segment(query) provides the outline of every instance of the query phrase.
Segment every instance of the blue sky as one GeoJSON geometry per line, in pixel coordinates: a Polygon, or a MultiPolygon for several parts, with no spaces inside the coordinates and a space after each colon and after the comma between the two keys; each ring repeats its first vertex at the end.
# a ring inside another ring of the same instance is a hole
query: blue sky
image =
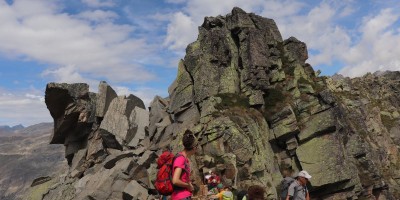
{"type": "Polygon", "coordinates": [[[333,0],[327,1],[305,0],[163,0],[14,0],[0,0],[0,125],[13,125],[22,124],[26,126],[42,122],[53,121],[44,103],[45,86],[49,82],[87,82],[91,91],[96,92],[99,81],[106,80],[120,95],[132,93],[140,97],[148,104],[155,95],[168,96],[167,90],[177,74],[177,64],[184,56],[186,46],[197,38],[197,27],[201,25],[205,16],[227,15],[235,5],[250,12],[275,20],[284,38],[294,36],[307,44],[309,52],[308,62],[317,70],[321,70],[323,75],[330,75],[337,73],[352,77],[379,70],[400,70],[400,1],[394,0],[333,0]]]}

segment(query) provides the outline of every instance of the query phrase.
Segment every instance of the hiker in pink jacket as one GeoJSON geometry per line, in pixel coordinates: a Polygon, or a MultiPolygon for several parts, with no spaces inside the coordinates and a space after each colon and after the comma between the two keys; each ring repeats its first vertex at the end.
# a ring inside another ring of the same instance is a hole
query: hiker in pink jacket
{"type": "Polygon", "coordinates": [[[184,134],[182,139],[182,143],[185,149],[177,154],[183,155],[181,156],[177,156],[173,163],[173,173],[172,182],[174,186],[174,191],[171,196],[172,200],[191,200],[193,190],[194,190],[193,186],[190,180],[190,171],[191,173],[190,166],[189,157],[195,153],[198,145],[197,140],[193,133],[187,129],[184,134]]]}

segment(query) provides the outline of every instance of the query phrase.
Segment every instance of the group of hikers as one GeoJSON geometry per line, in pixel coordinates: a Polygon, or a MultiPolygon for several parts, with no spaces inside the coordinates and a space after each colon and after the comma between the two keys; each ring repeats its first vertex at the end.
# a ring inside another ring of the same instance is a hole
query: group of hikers
{"type": "MultiPolygon", "coordinates": [[[[193,196],[194,188],[190,180],[191,171],[189,158],[194,155],[198,147],[197,139],[191,131],[187,130],[183,135],[182,142],[184,149],[176,155],[166,154],[161,155],[158,162],[159,171],[157,175],[157,179],[155,185],[158,192],[163,195],[161,200],[192,200],[193,196]],[[170,177],[162,177],[164,173],[171,173],[170,177]],[[164,158],[164,161],[160,161],[160,158],[164,158]],[[168,171],[169,168],[173,171],[168,171]],[[169,164],[165,161],[168,160],[169,164]],[[166,165],[161,165],[166,163],[166,165]]],[[[220,177],[213,171],[209,171],[209,174],[204,177],[207,184],[207,199],[230,200],[264,200],[265,189],[261,186],[255,185],[249,187],[247,191],[240,191],[233,193],[231,185],[222,183],[220,177]]],[[[280,200],[309,200],[310,196],[306,185],[311,177],[307,171],[300,171],[294,178],[291,170],[284,170],[284,177],[280,185],[280,200]]]]}

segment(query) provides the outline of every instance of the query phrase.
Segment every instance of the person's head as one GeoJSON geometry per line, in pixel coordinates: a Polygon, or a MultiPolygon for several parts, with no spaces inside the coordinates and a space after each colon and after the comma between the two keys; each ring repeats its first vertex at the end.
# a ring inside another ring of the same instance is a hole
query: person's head
{"type": "Polygon", "coordinates": [[[196,149],[198,144],[197,142],[197,138],[194,135],[190,130],[186,130],[184,134],[182,139],[182,143],[184,147],[185,150],[189,152],[193,151],[193,154],[196,149]]]}
{"type": "Polygon", "coordinates": [[[310,180],[312,176],[311,175],[310,176],[308,172],[303,170],[304,171],[300,171],[297,176],[298,181],[302,184],[300,185],[306,185],[309,180],[309,178],[310,180]]]}
{"type": "Polygon", "coordinates": [[[248,194],[249,200],[264,200],[264,193],[265,191],[263,187],[257,185],[253,185],[248,188],[248,194]]]}
{"type": "Polygon", "coordinates": [[[224,185],[224,190],[227,191],[232,191],[232,184],[230,183],[225,182],[224,185]]]}

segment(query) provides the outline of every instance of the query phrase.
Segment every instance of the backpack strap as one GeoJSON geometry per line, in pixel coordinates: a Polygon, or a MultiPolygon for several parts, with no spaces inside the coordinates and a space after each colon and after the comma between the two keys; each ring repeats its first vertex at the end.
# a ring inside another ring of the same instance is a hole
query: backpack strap
{"type": "MultiPolygon", "coordinates": [[[[296,197],[299,190],[299,186],[300,187],[302,186],[298,185],[294,187],[294,190],[293,199],[296,197]]],[[[306,190],[306,188],[303,189],[306,190]]]]}
{"type": "Polygon", "coordinates": [[[181,153],[177,153],[174,157],[172,163],[172,167],[173,169],[173,165],[175,161],[176,158],[177,160],[177,158],[182,156],[182,158],[183,156],[185,160],[184,165],[184,169],[183,169],[187,174],[188,172],[188,167],[187,158],[182,155],[181,153]]]}

